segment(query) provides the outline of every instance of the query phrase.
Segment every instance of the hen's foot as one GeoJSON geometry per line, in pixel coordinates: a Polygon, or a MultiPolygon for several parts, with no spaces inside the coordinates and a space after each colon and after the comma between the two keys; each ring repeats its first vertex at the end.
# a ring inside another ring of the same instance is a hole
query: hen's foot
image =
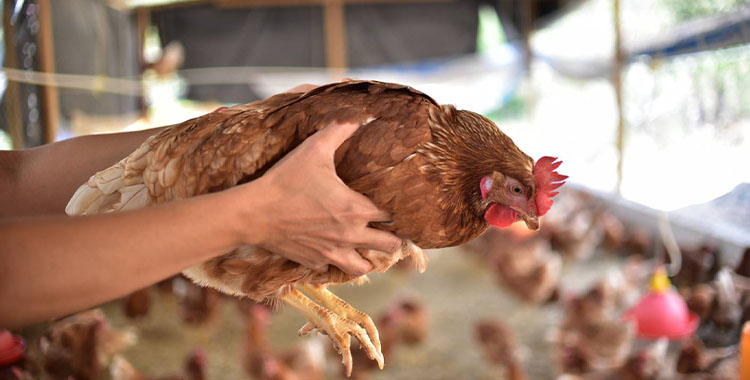
{"type": "Polygon", "coordinates": [[[383,356],[381,352],[377,332],[369,316],[353,308],[323,287],[301,287],[323,305],[332,309],[331,310],[321,307],[296,289],[292,290],[282,297],[283,301],[300,311],[310,321],[300,329],[300,335],[305,335],[316,329],[328,335],[333,342],[337,350],[342,356],[342,362],[346,369],[347,377],[352,373],[352,358],[350,348],[350,335],[354,335],[359,341],[370,359],[375,360],[382,370],[384,363],[383,356]],[[365,320],[362,316],[366,317],[366,328],[361,327],[358,322],[347,317],[351,315],[360,320],[365,320]],[[372,336],[377,343],[377,347],[370,338],[372,336]],[[368,335],[371,330],[375,331],[374,335],[368,335]]]}

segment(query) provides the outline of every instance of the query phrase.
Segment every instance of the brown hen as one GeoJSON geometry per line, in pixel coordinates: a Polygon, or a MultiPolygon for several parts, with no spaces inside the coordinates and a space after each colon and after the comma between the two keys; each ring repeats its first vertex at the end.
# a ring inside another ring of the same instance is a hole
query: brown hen
{"type": "Polygon", "coordinates": [[[131,345],[135,342],[135,336],[132,332],[115,330],[109,324],[101,310],[96,309],[74,315],[53,323],[40,339],[39,344],[42,366],[49,379],[63,379],[94,380],[99,378],[101,371],[112,358],[116,354],[131,345]]]}
{"type": "MultiPolygon", "coordinates": [[[[454,246],[471,240],[486,230],[489,223],[503,228],[522,219],[530,229],[538,229],[540,216],[549,211],[555,191],[565,178],[554,171],[559,165],[552,157],[543,157],[537,162],[523,152],[490,120],[478,114],[439,104],[423,93],[402,85],[370,81],[350,81],[322,86],[305,93],[284,93],[259,101],[220,110],[170,127],[148,139],[133,153],[115,165],[95,175],[76,192],[65,211],[70,215],[90,214],[133,209],[222,190],[257,178],[305,139],[333,122],[358,122],[363,126],[335,152],[336,173],[348,186],[370,198],[378,208],[391,214],[394,221],[387,223],[374,223],[373,227],[392,232],[404,240],[403,248],[392,255],[364,249],[360,253],[373,264],[375,271],[382,272],[404,258],[412,261],[423,271],[427,260],[422,249],[454,246]]],[[[382,368],[383,362],[377,331],[370,317],[350,306],[327,290],[328,285],[349,282],[356,279],[336,268],[320,273],[289,261],[277,254],[255,247],[244,246],[184,271],[185,275],[197,282],[229,294],[247,296],[257,301],[286,302],[300,311],[311,321],[301,329],[304,334],[316,328],[327,333],[342,355],[347,371],[351,371],[350,335],[356,336],[382,368]]]]}

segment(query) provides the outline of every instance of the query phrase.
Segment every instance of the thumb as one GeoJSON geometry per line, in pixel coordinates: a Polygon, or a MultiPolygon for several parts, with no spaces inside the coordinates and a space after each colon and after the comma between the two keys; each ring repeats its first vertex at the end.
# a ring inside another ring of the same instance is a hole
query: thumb
{"type": "Polygon", "coordinates": [[[358,123],[337,123],[335,122],[315,134],[320,144],[324,147],[326,151],[333,153],[341,144],[355,133],[361,125],[358,123]]]}

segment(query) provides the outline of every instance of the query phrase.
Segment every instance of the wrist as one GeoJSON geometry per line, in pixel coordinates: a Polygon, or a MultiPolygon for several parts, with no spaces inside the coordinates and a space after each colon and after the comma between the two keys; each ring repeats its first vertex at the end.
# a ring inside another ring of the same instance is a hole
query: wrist
{"type": "Polygon", "coordinates": [[[260,245],[267,241],[270,233],[269,216],[272,211],[269,205],[276,202],[275,198],[278,192],[273,189],[273,184],[269,181],[264,176],[246,184],[235,187],[224,192],[226,196],[222,201],[229,216],[229,228],[237,246],[242,245],[260,245]]]}

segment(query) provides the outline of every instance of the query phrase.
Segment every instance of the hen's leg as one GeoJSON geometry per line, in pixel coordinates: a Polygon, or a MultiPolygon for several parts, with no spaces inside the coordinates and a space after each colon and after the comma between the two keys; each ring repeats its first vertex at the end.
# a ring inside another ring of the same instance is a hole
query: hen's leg
{"type": "Polygon", "coordinates": [[[330,337],[339,353],[342,355],[342,363],[346,366],[347,376],[351,375],[352,367],[352,358],[350,348],[350,335],[354,335],[361,343],[367,354],[371,359],[376,360],[380,368],[383,369],[383,356],[370,340],[365,329],[361,327],[355,322],[322,307],[312,301],[296,289],[292,288],[291,290],[281,297],[283,301],[301,312],[310,321],[300,331],[302,335],[309,333],[314,327],[325,333],[330,337]]]}
{"type": "MultiPolygon", "coordinates": [[[[378,331],[370,316],[361,311],[356,309],[330,291],[325,286],[319,285],[303,285],[299,287],[315,300],[341,317],[355,322],[366,330],[378,353],[382,356],[381,349],[381,345],[378,331]]],[[[303,327],[303,332],[310,329],[313,327],[308,325],[303,327]]]]}

